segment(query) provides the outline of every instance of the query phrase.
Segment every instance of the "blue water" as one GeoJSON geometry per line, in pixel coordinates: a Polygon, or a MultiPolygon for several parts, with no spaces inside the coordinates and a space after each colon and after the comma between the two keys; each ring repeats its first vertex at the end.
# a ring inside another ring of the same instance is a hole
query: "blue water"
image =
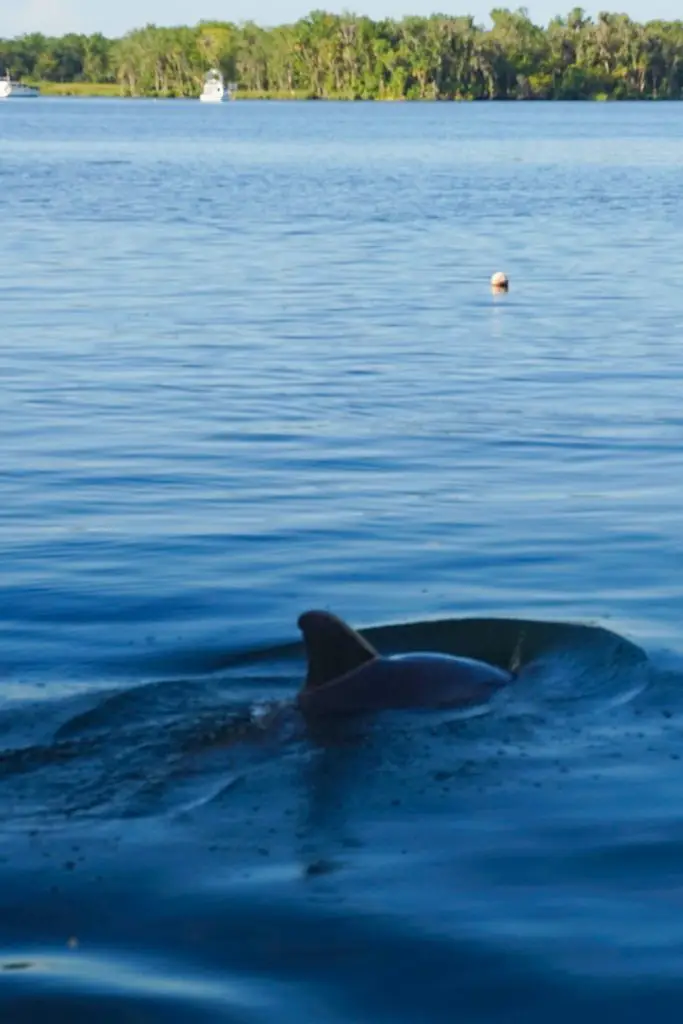
{"type": "Polygon", "coordinates": [[[677,1019],[683,1006],[681,889],[682,527],[683,138],[676,104],[225,104],[42,100],[0,105],[0,379],[2,386],[0,497],[0,1007],[8,1020],[299,1022],[508,1021],[677,1019]],[[292,719],[269,720],[270,702],[291,699],[305,673],[295,620],[308,607],[327,607],[371,632],[381,650],[440,649],[505,663],[522,650],[520,682],[475,713],[385,715],[330,736],[307,736],[292,719]],[[492,297],[487,281],[497,269],[510,274],[510,293],[492,297]]]}

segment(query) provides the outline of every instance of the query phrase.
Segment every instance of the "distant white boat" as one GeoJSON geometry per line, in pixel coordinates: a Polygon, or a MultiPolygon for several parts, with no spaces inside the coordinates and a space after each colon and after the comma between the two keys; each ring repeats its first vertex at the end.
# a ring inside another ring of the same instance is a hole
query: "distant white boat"
{"type": "Polygon", "coordinates": [[[25,85],[11,80],[9,73],[7,73],[4,79],[0,79],[0,99],[36,97],[40,95],[40,90],[34,87],[25,85]]]}
{"type": "Polygon", "coordinates": [[[226,87],[222,74],[217,69],[212,69],[206,74],[204,82],[203,90],[199,97],[200,101],[205,102],[219,103],[233,98],[235,86],[231,83],[226,87]]]}

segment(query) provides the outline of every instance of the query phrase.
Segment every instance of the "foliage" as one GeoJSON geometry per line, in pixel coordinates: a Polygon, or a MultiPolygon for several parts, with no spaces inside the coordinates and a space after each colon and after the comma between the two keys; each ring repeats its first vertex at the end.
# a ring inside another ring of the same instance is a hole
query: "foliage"
{"type": "Polygon", "coordinates": [[[0,74],[74,87],[71,91],[88,92],[87,84],[104,84],[130,96],[193,96],[199,93],[205,71],[218,66],[228,81],[237,81],[243,94],[260,96],[365,99],[590,99],[681,98],[683,87],[683,22],[652,21],[642,25],[621,14],[600,13],[595,22],[577,7],[565,18],[554,18],[545,29],[534,24],[523,7],[515,11],[499,8],[491,11],[491,28],[478,27],[470,17],[444,15],[378,20],[350,14],[336,15],[317,10],[293,24],[266,29],[253,23],[201,22],[195,27],[166,28],[149,25],[117,40],[72,34],[52,39],[36,33],[0,42],[0,74]]]}

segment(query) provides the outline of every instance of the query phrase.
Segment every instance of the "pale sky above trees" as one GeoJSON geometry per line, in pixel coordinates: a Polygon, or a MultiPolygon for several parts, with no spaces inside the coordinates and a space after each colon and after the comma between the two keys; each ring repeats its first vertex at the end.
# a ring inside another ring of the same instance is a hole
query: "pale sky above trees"
{"type": "MultiPolygon", "coordinates": [[[[97,0],[3,0],[0,4],[0,38],[34,31],[59,35],[72,31],[88,33],[101,32],[109,36],[119,36],[129,30],[151,22],[161,25],[196,24],[199,19],[217,19],[235,21],[252,19],[263,25],[275,25],[295,20],[317,7],[337,13],[346,10],[372,17],[400,17],[406,14],[427,15],[432,13],[471,14],[479,23],[488,24],[488,11],[494,6],[506,6],[485,0],[363,0],[355,3],[332,0],[328,3],[316,3],[312,0],[184,0],[117,0],[116,4],[97,0]]],[[[676,0],[618,0],[584,8],[594,16],[601,10],[624,13],[639,21],[658,18],[675,20],[683,17],[681,6],[676,0]]],[[[571,0],[562,3],[557,0],[536,0],[527,4],[531,19],[544,25],[556,14],[565,15],[574,4],[571,0]]]]}

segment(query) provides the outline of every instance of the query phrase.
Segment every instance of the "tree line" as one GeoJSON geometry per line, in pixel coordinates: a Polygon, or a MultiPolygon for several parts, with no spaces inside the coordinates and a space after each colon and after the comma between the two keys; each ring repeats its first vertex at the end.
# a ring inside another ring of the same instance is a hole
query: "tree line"
{"type": "Polygon", "coordinates": [[[99,35],[70,34],[55,39],[36,33],[0,42],[0,73],[27,80],[61,83],[116,83],[124,96],[193,96],[199,92],[206,70],[217,67],[246,94],[316,98],[477,100],[482,99],[681,99],[683,87],[683,21],[654,21],[640,24],[623,14],[601,13],[594,21],[580,7],[542,27],[532,23],[525,8],[492,10],[490,28],[479,27],[470,16],[441,15],[378,20],[348,14],[336,15],[317,10],[293,24],[264,29],[254,23],[200,22],[197,26],[168,28],[149,25],[115,40],[99,35]]]}

